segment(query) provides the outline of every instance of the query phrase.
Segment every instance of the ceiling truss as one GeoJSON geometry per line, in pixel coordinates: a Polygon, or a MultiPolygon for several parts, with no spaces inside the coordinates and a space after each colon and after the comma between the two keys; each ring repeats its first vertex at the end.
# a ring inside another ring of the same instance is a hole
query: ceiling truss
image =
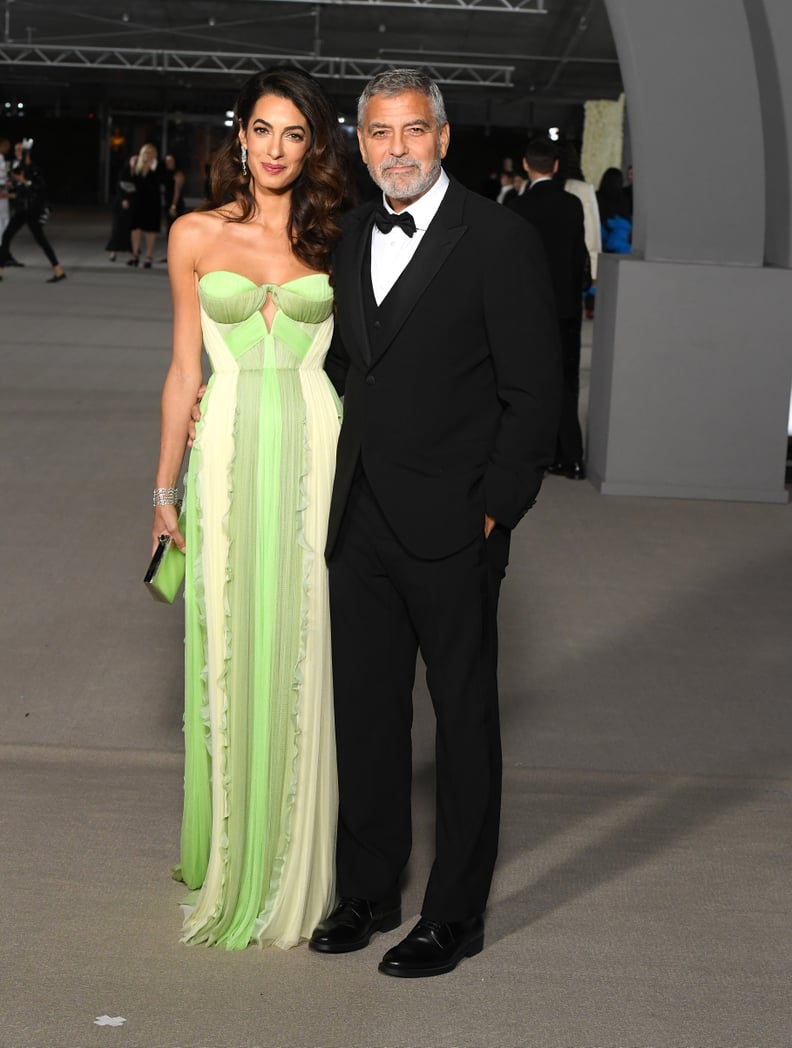
{"type": "MultiPolygon", "coordinates": [[[[245,54],[237,52],[217,52],[88,47],[73,47],[0,44],[0,62],[10,67],[38,67],[157,72],[161,74],[188,73],[194,75],[249,75],[277,64],[288,62],[319,78],[353,80],[366,80],[393,67],[393,63],[382,59],[363,59],[344,57],[320,57],[302,54],[245,54]]],[[[421,62],[421,68],[441,86],[459,85],[463,86],[512,87],[513,66],[435,62],[421,62]]],[[[372,0],[356,0],[368,3],[372,0]]]]}
{"type": "Polygon", "coordinates": [[[305,3],[314,6],[363,6],[371,8],[392,7],[466,11],[485,11],[491,13],[546,14],[545,0],[276,0],[276,2],[305,3]]]}

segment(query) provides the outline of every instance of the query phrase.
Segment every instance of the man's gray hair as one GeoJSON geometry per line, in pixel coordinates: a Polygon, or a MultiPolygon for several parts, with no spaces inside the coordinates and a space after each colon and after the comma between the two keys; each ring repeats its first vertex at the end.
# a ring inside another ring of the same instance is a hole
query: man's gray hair
{"type": "Polygon", "coordinates": [[[438,128],[447,123],[447,117],[443,97],[436,83],[426,75],[415,69],[391,69],[377,75],[366,85],[358,101],[357,126],[362,129],[367,106],[374,96],[393,97],[409,91],[416,91],[428,98],[436,124],[438,128]]]}

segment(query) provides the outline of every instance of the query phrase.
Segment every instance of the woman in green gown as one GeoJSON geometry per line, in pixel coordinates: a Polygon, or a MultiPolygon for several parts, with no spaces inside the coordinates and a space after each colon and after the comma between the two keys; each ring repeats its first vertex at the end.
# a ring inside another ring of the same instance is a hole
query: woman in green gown
{"type": "Polygon", "coordinates": [[[153,539],[167,532],[186,551],[185,790],[180,863],[174,875],[194,891],[184,903],[183,941],[243,949],[251,942],[289,947],[308,937],[334,901],[334,853],[337,804],[327,582],[323,551],[341,408],[322,367],[334,324],[329,258],[340,233],[337,217],[347,203],[346,155],[334,108],[316,81],[303,71],[279,69],[255,75],[244,87],[237,102],[234,131],[213,164],[211,205],[177,219],[169,237],[168,264],[174,308],[173,352],[162,395],[160,456],[155,482],[153,539]],[[202,345],[212,366],[187,472],[184,535],[179,531],[174,500],[192,408],[202,381],[202,345]]]}

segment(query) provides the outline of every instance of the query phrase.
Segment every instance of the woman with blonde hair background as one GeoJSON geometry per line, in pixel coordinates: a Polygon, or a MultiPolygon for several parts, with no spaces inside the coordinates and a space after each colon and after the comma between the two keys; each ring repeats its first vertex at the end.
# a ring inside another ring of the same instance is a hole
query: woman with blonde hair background
{"type": "Polygon", "coordinates": [[[139,265],[141,234],[145,234],[146,253],[143,264],[144,268],[151,268],[155,242],[161,228],[161,196],[162,174],[158,167],[158,155],[156,146],[150,143],[145,143],[140,150],[131,176],[136,189],[132,200],[132,226],[131,235],[132,257],[127,264],[135,267],[139,265]]]}

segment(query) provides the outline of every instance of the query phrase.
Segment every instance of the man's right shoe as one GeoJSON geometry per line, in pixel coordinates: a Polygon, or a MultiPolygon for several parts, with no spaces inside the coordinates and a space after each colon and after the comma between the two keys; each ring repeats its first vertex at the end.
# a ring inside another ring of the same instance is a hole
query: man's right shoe
{"type": "Polygon", "coordinates": [[[316,951],[326,953],[343,953],[355,951],[367,947],[374,933],[391,931],[401,925],[401,904],[398,897],[379,902],[352,897],[344,897],[328,917],[318,925],[309,942],[309,947],[316,951]]]}

